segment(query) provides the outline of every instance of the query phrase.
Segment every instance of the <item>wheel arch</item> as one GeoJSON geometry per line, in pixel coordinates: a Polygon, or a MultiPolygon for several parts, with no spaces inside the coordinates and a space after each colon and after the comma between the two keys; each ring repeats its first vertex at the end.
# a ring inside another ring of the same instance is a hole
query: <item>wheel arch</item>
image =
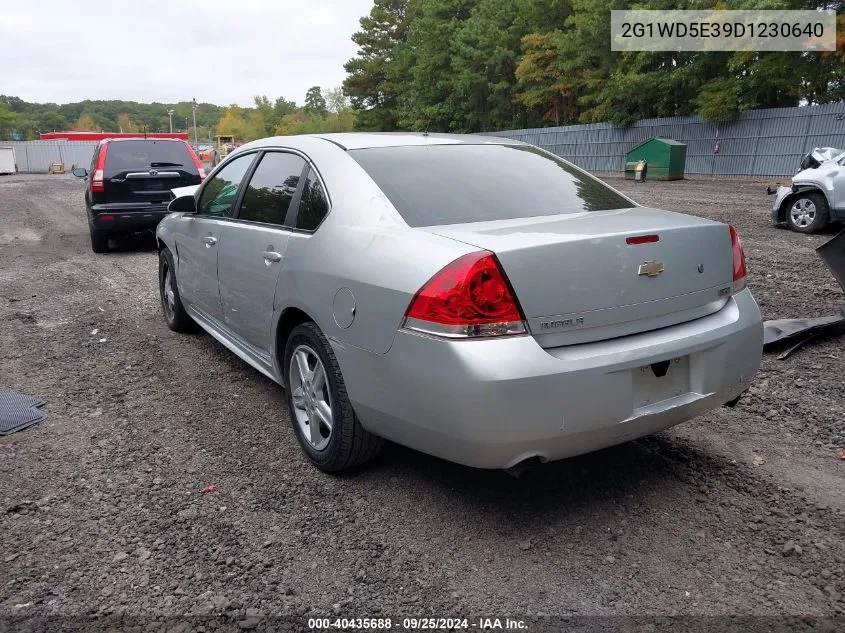
{"type": "Polygon", "coordinates": [[[285,371],[283,362],[285,346],[292,331],[299,325],[306,322],[313,322],[319,327],[316,320],[305,311],[297,307],[291,306],[283,310],[280,315],[276,324],[275,333],[275,359],[278,366],[279,379],[286,385],[285,371]]]}

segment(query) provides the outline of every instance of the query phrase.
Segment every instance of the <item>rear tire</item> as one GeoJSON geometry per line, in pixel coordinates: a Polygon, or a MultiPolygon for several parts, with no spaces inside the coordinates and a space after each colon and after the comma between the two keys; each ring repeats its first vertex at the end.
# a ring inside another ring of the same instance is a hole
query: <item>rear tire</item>
{"type": "Polygon", "coordinates": [[[92,228],[90,228],[91,245],[93,253],[107,253],[110,251],[108,234],[104,231],[92,228]]]}
{"type": "Polygon", "coordinates": [[[161,250],[159,258],[159,284],[162,309],[167,325],[172,331],[183,333],[196,331],[196,324],[185,310],[180,297],[176,280],[174,260],[169,249],[165,247],[161,250]]]}
{"type": "Polygon", "coordinates": [[[338,472],[350,469],[372,460],[384,446],[385,441],[365,430],[354,413],[337,360],[325,336],[313,322],[306,322],[294,328],[286,343],[283,362],[287,387],[286,396],[292,425],[302,450],[314,466],[325,472],[338,472]],[[330,426],[324,422],[329,418],[330,426]]]}
{"type": "Polygon", "coordinates": [[[799,193],[788,200],[786,212],[786,218],[789,228],[794,231],[807,234],[817,233],[824,229],[830,220],[827,201],[821,193],[813,191],[799,193]]]}

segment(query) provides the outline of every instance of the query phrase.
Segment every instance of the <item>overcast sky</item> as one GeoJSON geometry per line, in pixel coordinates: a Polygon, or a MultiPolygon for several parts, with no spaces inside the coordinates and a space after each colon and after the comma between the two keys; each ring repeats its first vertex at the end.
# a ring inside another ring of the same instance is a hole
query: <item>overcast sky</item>
{"type": "Polygon", "coordinates": [[[142,2],[90,2],[83,0],[0,0],[0,94],[19,96],[26,101],[66,103],[88,99],[119,99],[146,102],[179,102],[196,98],[198,102],[250,105],[255,94],[265,94],[272,99],[281,96],[303,103],[306,90],[315,84],[327,89],[340,85],[345,76],[342,64],[355,54],[357,47],[349,38],[359,27],[358,19],[369,12],[373,0],[146,0],[142,2]]]}

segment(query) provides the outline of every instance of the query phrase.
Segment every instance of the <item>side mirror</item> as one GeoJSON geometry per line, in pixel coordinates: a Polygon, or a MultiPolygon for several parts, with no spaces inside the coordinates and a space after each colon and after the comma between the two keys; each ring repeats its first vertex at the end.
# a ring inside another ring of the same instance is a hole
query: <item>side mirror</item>
{"type": "Polygon", "coordinates": [[[72,170],[73,175],[79,178],[83,178],[87,176],[88,172],[86,168],[81,167],[77,167],[72,170]]]}
{"type": "Polygon", "coordinates": [[[184,195],[175,198],[168,204],[168,212],[177,212],[193,214],[197,212],[196,203],[196,198],[192,195],[184,195]]]}

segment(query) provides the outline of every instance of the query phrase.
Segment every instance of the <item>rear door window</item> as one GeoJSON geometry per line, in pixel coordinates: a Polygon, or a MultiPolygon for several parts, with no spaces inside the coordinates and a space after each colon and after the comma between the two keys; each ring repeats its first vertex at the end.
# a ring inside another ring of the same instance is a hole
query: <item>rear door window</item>
{"type": "Polygon", "coordinates": [[[374,180],[409,225],[413,227],[535,217],[633,207],[632,203],[597,179],[566,162],[531,146],[487,144],[456,144],[446,145],[387,147],[352,150],[348,152],[374,180]]]}
{"type": "Polygon", "coordinates": [[[105,166],[107,172],[118,172],[135,169],[167,168],[171,167],[178,168],[183,171],[196,171],[196,166],[184,143],[178,141],[160,140],[128,140],[109,143],[105,166]]]}
{"type": "Polygon", "coordinates": [[[284,225],[286,217],[299,185],[300,178],[306,164],[304,159],[295,154],[280,152],[268,152],[263,157],[254,172],[245,190],[237,219],[277,225],[284,225]]]}

